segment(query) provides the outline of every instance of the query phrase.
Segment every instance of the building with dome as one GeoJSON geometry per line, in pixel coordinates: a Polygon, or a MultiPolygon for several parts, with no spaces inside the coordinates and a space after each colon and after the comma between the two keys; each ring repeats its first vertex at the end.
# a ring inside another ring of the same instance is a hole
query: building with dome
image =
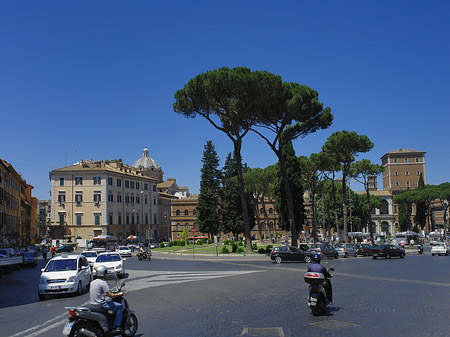
{"type": "Polygon", "coordinates": [[[146,176],[155,179],[160,184],[163,180],[163,173],[162,169],[154,159],[149,156],[149,151],[146,146],[143,151],[142,157],[135,161],[132,167],[142,173],[146,176]]]}

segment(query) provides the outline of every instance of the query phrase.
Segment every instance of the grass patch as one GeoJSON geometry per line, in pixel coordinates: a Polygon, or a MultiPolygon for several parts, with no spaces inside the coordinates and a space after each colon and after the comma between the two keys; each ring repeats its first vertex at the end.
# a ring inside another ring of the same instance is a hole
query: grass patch
{"type": "MultiPolygon", "coordinates": [[[[176,246],[160,248],[155,248],[151,250],[153,251],[160,252],[192,254],[193,249],[193,245],[180,246],[176,246]]],[[[194,253],[203,254],[216,254],[216,249],[215,244],[203,244],[201,245],[195,245],[194,253]]],[[[232,253],[232,245],[225,245],[219,244],[217,247],[217,253],[222,255],[222,248],[225,247],[229,250],[230,254],[237,254],[241,255],[250,254],[257,254],[257,250],[250,253],[246,253],[244,247],[244,252],[240,252],[232,253]]]]}

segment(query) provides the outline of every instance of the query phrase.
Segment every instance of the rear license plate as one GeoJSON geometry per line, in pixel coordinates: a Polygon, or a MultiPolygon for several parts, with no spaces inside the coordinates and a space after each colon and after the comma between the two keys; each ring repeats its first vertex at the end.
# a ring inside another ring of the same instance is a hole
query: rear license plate
{"type": "Polygon", "coordinates": [[[376,253],[374,253],[373,256],[377,257],[379,255],[376,253]]]}
{"type": "Polygon", "coordinates": [[[69,335],[71,331],[73,324],[73,322],[66,322],[65,326],[62,333],[64,334],[62,335],[69,335]]]}

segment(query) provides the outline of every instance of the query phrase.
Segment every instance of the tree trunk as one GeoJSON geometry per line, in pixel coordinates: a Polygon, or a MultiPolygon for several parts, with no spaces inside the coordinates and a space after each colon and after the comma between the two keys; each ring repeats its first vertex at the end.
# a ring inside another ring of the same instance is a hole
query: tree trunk
{"type": "Polygon", "coordinates": [[[371,214],[370,199],[370,195],[369,190],[367,185],[366,184],[367,202],[368,220],[368,226],[370,235],[370,239],[373,239],[373,232],[371,224],[371,214]]]}
{"type": "Polygon", "coordinates": [[[244,182],[242,170],[241,149],[242,141],[239,137],[238,139],[234,141],[234,153],[237,169],[238,180],[239,190],[240,195],[244,222],[244,234],[246,242],[246,252],[252,252],[251,232],[250,225],[248,210],[248,206],[244,186],[244,182]]]}
{"type": "Polygon", "coordinates": [[[315,194],[313,193],[311,193],[312,209],[312,214],[313,232],[313,241],[315,244],[318,240],[317,239],[317,220],[316,215],[315,198],[315,194]]]}
{"type": "Polygon", "coordinates": [[[343,201],[343,205],[342,203],[343,209],[343,220],[344,234],[344,238],[345,242],[348,242],[348,231],[347,216],[346,189],[346,176],[343,175],[342,180],[343,201]]]}

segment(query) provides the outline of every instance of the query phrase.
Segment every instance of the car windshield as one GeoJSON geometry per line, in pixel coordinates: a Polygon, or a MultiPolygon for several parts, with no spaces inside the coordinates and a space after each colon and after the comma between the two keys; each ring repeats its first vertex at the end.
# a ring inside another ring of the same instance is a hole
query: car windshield
{"type": "Polygon", "coordinates": [[[443,246],[443,243],[436,243],[435,246],[443,246]]]}
{"type": "Polygon", "coordinates": [[[62,259],[60,260],[51,260],[48,264],[45,270],[47,272],[54,272],[72,270],[76,270],[77,265],[77,261],[74,259],[62,259]]]}
{"type": "Polygon", "coordinates": [[[83,252],[80,254],[86,257],[97,257],[98,254],[95,252],[83,252]]]}
{"type": "Polygon", "coordinates": [[[125,247],[119,247],[119,250],[129,250],[129,248],[125,247]]]}
{"type": "Polygon", "coordinates": [[[321,246],[318,244],[313,244],[309,247],[312,248],[318,248],[321,246]]]}
{"type": "Polygon", "coordinates": [[[344,246],[344,244],[337,244],[336,243],[335,248],[343,248],[344,246]]]}
{"type": "Polygon", "coordinates": [[[120,261],[121,259],[119,255],[117,254],[102,254],[97,257],[96,262],[109,262],[120,261]]]}

